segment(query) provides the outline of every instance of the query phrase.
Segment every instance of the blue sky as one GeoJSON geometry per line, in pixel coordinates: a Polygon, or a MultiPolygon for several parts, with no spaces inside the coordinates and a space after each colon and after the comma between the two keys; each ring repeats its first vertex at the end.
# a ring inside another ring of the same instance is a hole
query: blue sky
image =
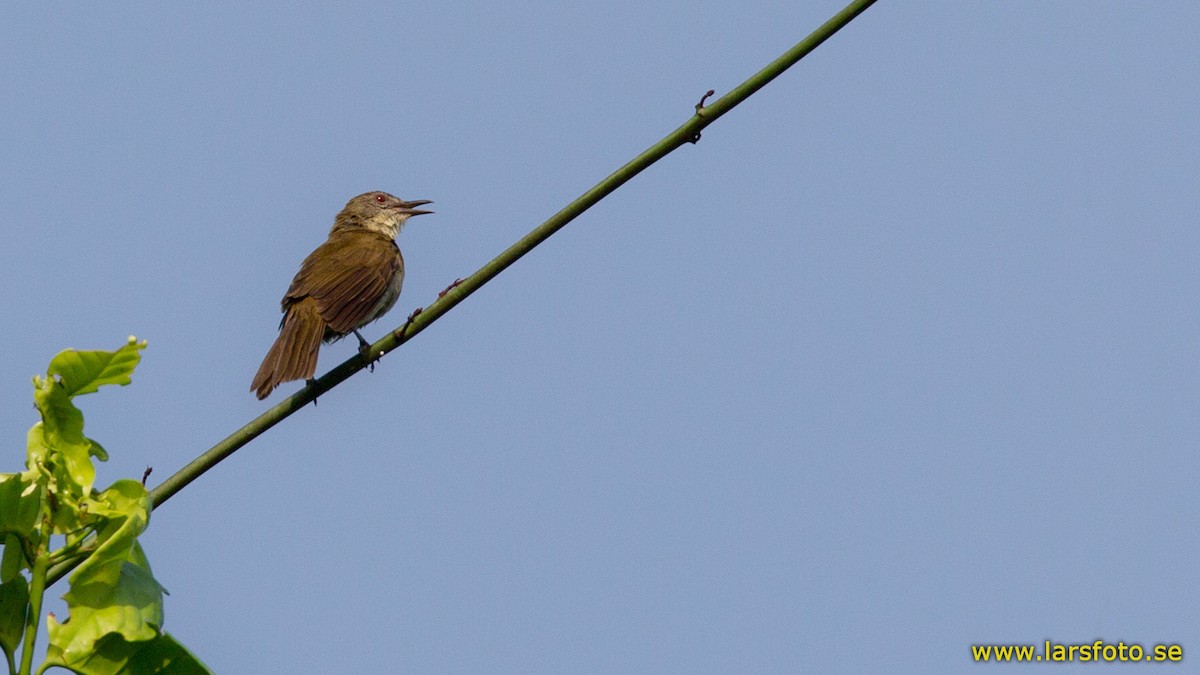
{"type": "MultiPolygon", "coordinates": [[[[879,3],[789,72],[577,220],[405,346],[245,448],[156,511],[144,542],[156,575],[167,587],[166,626],[218,672],[963,672],[973,643],[1181,643],[1187,660],[1200,618],[1197,476],[1200,472],[1200,235],[1195,166],[1200,152],[1200,8],[1187,4],[994,2],[879,3]]],[[[0,434],[7,439],[6,472],[20,469],[31,410],[29,378],[63,348],[117,348],[130,333],[150,341],[132,386],[82,399],[89,432],[111,452],[99,485],[154,467],[153,484],[267,408],[246,389],[278,326],[278,298],[347,198],[374,188],[437,203],[400,236],[409,275],[394,313],[364,332],[374,340],[685,119],[704,90],[728,91],[841,9],[839,1],[734,3],[488,4],[127,3],[118,8],[11,4],[0,11],[0,283],[8,346],[0,370],[0,434]]],[[[352,341],[324,349],[319,373],[354,354],[352,341]]]]}

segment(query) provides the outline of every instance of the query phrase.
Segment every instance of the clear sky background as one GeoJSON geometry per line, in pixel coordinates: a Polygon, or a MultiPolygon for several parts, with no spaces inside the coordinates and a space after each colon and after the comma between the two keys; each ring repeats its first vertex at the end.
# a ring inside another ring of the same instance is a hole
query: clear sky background
{"type": "MultiPolygon", "coordinates": [[[[881,2],[767,88],[567,227],[398,351],[261,437],[157,510],[143,543],[168,596],[165,626],[219,673],[446,672],[475,673],[966,672],[972,643],[1182,643],[1186,661],[1169,672],[1194,672],[1200,615],[1197,477],[1200,473],[1200,205],[1200,3],[965,1],[881,2]]],[[[132,385],[80,399],[90,433],[112,453],[98,485],[154,468],[154,485],[298,386],[259,403],[247,388],[277,329],[279,297],[348,198],[370,189],[435,200],[436,214],[413,220],[400,239],[409,270],[394,313],[365,331],[374,340],[687,118],[704,90],[728,91],[841,9],[842,1],[731,3],[123,3],[118,7],[6,3],[0,13],[0,309],[7,330],[0,377],[2,471],[19,471],[33,411],[29,380],[63,347],[116,349],[131,333],[150,342],[132,385]]],[[[352,340],[323,349],[319,373],[355,354],[352,340]]]]}

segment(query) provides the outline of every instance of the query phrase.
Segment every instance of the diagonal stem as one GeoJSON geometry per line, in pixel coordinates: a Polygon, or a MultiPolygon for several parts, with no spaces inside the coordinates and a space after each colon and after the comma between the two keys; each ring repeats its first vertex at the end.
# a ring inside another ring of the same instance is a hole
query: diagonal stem
{"type": "MultiPolygon", "coordinates": [[[[381,355],[390,352],[422,331],[459,303],[589,208],[638,174],[682,145],[697,142],[702,130],[792,66],[873,4],[876,0],[854,0],[805,38],[776,59],[729,92],[705,106],[696,105],[696,113],[676,129],[611,174],[563,208],[460,283],[450,288],[433,303],[406,322],[404,331],[396,329],[371,346],[371,353],[381,355]]],[[[364,368],[364,360],[357,354],[237,430],[149,492],[156,508],[210,468],[270,428],[364,368]]],[[[69,571],[58,566],[52,572],[52,581],[69,571]]]]}

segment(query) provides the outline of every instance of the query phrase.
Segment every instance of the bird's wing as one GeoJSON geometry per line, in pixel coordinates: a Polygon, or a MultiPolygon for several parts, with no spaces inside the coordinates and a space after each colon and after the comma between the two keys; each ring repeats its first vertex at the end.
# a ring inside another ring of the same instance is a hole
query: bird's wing
{"type": "Polygon", "coordinates": [[[396,274],[403,274],[403,261],[395,242],[374,232],[341,232],[320,246],[306,258],[283,300],[284,308],[306,297],[316,299],[319,314],[332,330],[340,334],[345,334],[373,319],[372,313],[385,295],[396,274]]]}

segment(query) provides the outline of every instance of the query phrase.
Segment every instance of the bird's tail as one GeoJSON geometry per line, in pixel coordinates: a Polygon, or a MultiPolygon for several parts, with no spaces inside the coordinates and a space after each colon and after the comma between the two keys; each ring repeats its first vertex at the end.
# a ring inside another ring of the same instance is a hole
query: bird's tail
{"type": "Polygon", "coordinates": [[[311,298],[305,298],[289,307],[282,323],[279,335],[264,359],[250,387],[260,401],[265,398],[279,385],[292,380],[311,379],[315,372],[318,352],[326,325],[317,310],[316,301],[311,298]]]}

